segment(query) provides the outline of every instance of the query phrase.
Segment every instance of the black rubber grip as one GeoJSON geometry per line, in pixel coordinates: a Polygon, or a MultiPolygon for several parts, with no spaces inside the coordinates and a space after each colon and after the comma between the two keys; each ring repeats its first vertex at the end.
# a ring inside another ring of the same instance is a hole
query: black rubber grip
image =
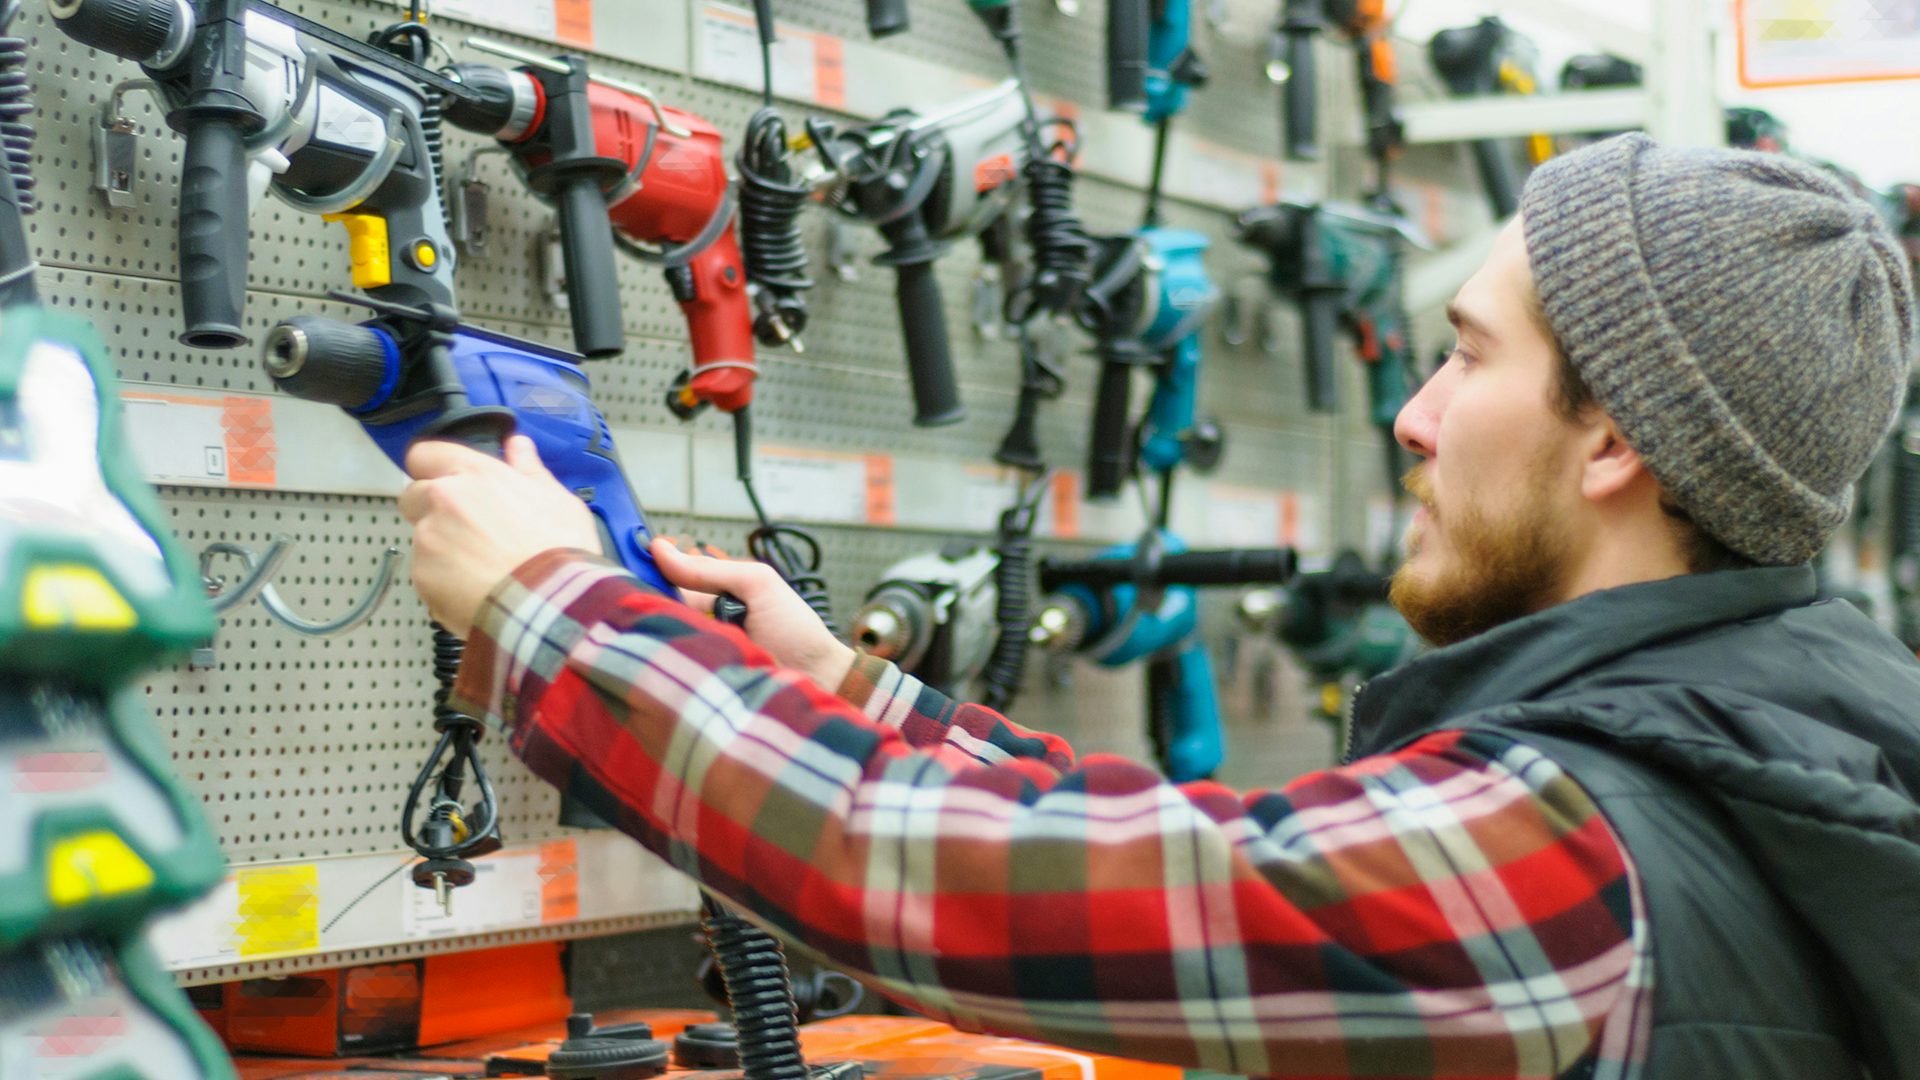
{"type": "Polygon", "coordinates": [[[1148,0],[1112,0],[1108,7],[1107,52],[1108,108],[1142,111],[1147,104],[1146,87],[1149,10],[1148,0]]]}
{"type": "Polygon", "coordinates": [[[423,428],[416,439],[435,439],[453,442],[504,460],[504,441],[517,429],[513,411],[503,407],[467,407],[451,410],[423,428]]]}
{"type": "Polygon", "coordinates": [[[570,317],[577,351],[589,358],[604,358],[620,354],[625,346],[615,253],[605,197],[594,174],[577,173],[562,180],[556,192],[568,289],[570,317]]]}
{"type": "Polygon", "coordinates": [[[240,126],[218,114],[198,116],[189,122],[180,185],[178,231],[179,268],[184,326],[180,342],[197,348],[234,348],[248,343],[241,327],[248,258],[248,200],[245,147],[240,126]]]}
{"type": "Polygon", "coordinates": [[[34,261],[32,249],[26,234],[21,203],[11,170],[0,166],[0,274],[10,275],[7,283],[0,286],[0,308],[37,300],[37,291],[33,274],[28,271],[34,261]]]}
{"type": "Polygon", "coordinates": [[[1290,73],[1283,87],[1285,151],[1288,158],[1295,160],[1317,160],[1321,155],[1317,129],[1317,83],[1314,36],[1306,33],[1289,33],[1286,42],[1286,61],[1290,73]]]}
{"type": "Polygon", "coordinates": [[[866,0],[868,31],[873,38],[881,38],[905,31],[910,27],[910,21],[907,0],[866,0]]]}
{"type": "Polygon", "coordinates": [[[179,9],[167,0],[81,0],[64,18],[60,13],[64,4],[51,5],[56,22],[67,36],[77,42],[135,62],[144,63],[153,58],[165,45],[174,32],[179,9]]]}
{"type": "Polygon", "coordinates": [[[1132,466],[1128,433],[1131,409],[1132,365],[1112,360],[1102,362],[1098,380],[1089,443],[1086,486],[1087,497],[1097,499],[1109,498],[1118,494],[1132,466]]]}
{"type": "Polygon", "coordinates": [[[1255,548],[1204,550],[1165,555],[1145,581],[1139,577],[1142,567],[1136,560],[1121,558],[1070,560],[1042,559],[1038,567],[1041,592],[1051,592],[1065,585],[1080,585],[1094,588],[1125,584],[1156,586],[1187,586],[1285,584],[1297,573],[1297,553],[1291,548],[1255,548]]]}
{"type": "Polygon", "coordinates": [[[932,260],[896,264],[898,309],[906,346],[908,371],[915,408],[914,424],[924,427],[945,426],[961,421],[966,415],[960,396],[952,361],[943,301],[932,260]]]}
{"type": "Polygon", "coordinates": [[[269,333],[264,349],[264,365],[277,388],[297,398],[354,409],[376,407],[385,403],[375,400],[384,386],[391,392],[398,355],[389,338],[370,328],[322,316],[302,315],[284,320],[269,333]]]}
{"type": "Polygon", "coordinates": [[[1337,411],[1339,398],[1337,376],[1334,359],[1334,342],[1338,324],[1340,297],[1336,292],[1313,290],[1302,296],[1301,312],[1309,407],[1313,412],[1330,413],[1337,411]]]}
{"type": "Polygon", "coordinates": [[[1518,208],[1518,199],[1511,143],[1504,140],[1477,140],[1472,143],[1473,153],[1495,220],[1503,220],[1515,214],[1518,208]]]}

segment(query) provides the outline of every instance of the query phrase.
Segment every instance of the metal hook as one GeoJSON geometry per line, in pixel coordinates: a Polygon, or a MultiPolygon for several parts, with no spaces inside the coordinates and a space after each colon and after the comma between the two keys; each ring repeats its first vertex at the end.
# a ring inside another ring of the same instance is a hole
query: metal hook
{"type": "Polygon", "coordinates": [[[365,623],[384,599],[393,582],[399,549],[392,546],[385,548],[374,584],[352,608],[338,618],[328,621],[309,620],[295,613],[273,586],[271,579],[291,553],[291,539],[281,534],[275,537],[265,553],[257,558],[252,551],[233,543],[223,542],[210,543],[200,556],[201,573],[216,613],[228,610],[256,594],[269,614],[295,631],[307,636],[326,637],[344,633],[365,623]],[[224,580],[211,575],[211,561],[216,554],[240,558],[249,576],[231,592],[224,588],[224,580]]]}

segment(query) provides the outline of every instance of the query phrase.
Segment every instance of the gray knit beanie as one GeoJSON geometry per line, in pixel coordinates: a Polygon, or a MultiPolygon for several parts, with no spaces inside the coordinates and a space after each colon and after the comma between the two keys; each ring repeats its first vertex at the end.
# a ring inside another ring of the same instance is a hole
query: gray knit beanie
{"type": "Polygon", "coordinates": [[[1763,565],[1809,561],[1849,513],[1853,486],[1881,444],[1903,399],[1912,361],[1914,296],[1906,257],[1871,207],[1818,167],[1779,154],[1664,148],[1645,136],[1630,133],[1548,161],[1530,176],[1520,202],[1531,266],[1549,325],[1598,400],[1670,496],[1708,535],[1763,565]]]}

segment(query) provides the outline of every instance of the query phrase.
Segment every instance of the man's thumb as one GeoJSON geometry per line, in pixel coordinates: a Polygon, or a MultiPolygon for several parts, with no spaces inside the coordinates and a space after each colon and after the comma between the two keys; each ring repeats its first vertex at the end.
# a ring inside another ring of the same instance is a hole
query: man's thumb
{"type": "Polygon", "coordinates": [[[727,593],[743,596],[752,590],[763,569],[761,564],[750,562],[738,562],[682,552],[672,541],[662,537],[655,537],[650,550],[664,576],[679,588],[712,594],[727,593]]]}

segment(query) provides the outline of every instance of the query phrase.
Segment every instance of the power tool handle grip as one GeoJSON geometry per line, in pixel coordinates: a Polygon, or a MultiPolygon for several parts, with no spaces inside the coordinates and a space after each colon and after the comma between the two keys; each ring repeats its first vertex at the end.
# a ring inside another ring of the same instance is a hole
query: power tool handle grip
{"type": "Polygon", "coordinates": [[[1217,549],[1168,554],[1162,557],[1148,581],[1139,581],[1140,566],[1133,559],[1106,557],[1087,559],[1065,559],[1043,558],[1038,566],[1041,592],[1053,592],[1065,584],[1097,588],[1131,584],[1163,587],[1268,584],[1285,584],[1297,574],[1297,553],[1290,547],[1273,548],[1217,549]]]}
{"type": "Polygon", "coordinates": [[[189,121],[180,185],[178,228],[179,268],[185,329],[181,336],[182,343],[203,348],[231,348],[247,343],[241,325],[248,260],[248,201],[246,149],[239,125],[218,114],[198,116],[189,121]]]}
{"type": "Polygon", "coordinates": [[[910,22],[907,0],[866,0],[867,21],[870,35],[876,39],[909,30],[910,22]]]}
{"type": "Polygon", "coordinates": [[[1291,33],[1286,36],[1286,61],[1289,71],[1283,90],[1286,153],[1289,159],[1304,161],[1318,160],[1321,155],[1317,129],[1317,82],[1314,35],[1304,33],[1291,33]]]}
{"type": "Polygon", "coordinates": [[[501,407],[466,407],[450,411],[422,429],[417,438],[449,441],[499,459],[505,459],[504,443],[515,431],[516,426],[512,411],[501,407]]]}
{"type": "Polygon", "coordinates": [[[1086,486],[1088,498],[1102,499],[1117,495],[1132,465],[1128,442],[1128,429],[1131,407],[1132,365],[1114,360],[1102,362],[1099,374],[1089,444],[1086,486]]]}
{"type": "Polygon", "coordinates": [[[1503,220],[1517,213],[1518,203],[1514,163],[1510,152],[1511,144],[1504,140],[1483,139],[1472,142],[1472,150],[1495,220],[1503,220]]]}
{"type": "Polygon", "coordinates": [[[1108,9],[1107,36],[1108,109],[1137,111],[1145,108],[1147,102],[1146,79],[1148,66],[1149,8],[1148,0],[1112,0],[1108,9]]]}
{"type": "Polygon", "coordinates": [[[942,295],[931,259],[897,263],[897,305],[906,345],[908,370],[915,407],[914,424],[924,427],[943,426],[961,421],[965,415],[955,375],[942,295]]]}
{"type": "Polygon", "coordinates": [[[1309,409],[1315,412],[1330,413],[1337,411],[1339,398],[1334,358],[1334,342],[1339,320],[1340,296],[1333,291],[1313,291],[1302,300],[1302,329],[1304,341],[1309,409]]]}
{"type": "Polygon", "coordinates": [[[556,199],[562,236],[562,250],[568,286],[569,311],[577,350],[588,358],[606,358],[623,352],[624,344],[618,273],[606,199],[595,176],[575,174],[560,183],[556,199]]]}

